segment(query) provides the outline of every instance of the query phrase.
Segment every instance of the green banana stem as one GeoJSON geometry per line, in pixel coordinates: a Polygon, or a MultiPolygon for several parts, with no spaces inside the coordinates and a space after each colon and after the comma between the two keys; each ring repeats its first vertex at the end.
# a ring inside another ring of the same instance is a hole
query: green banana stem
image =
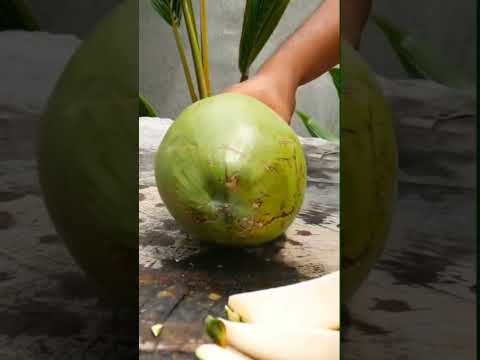
{"type": "Polygon", "coordinates": [[[198,98],[195,91],[191,74],[189,69],[187,60],[181,39],[181,35],[179,30],[177,24],[173,23],[172,28],[176,44],[181,61],[185,77],[190,95],[193,104],[195,102],[199,99],[198,98]]]}
{"type": "Polygon", "coordinates": [[[193,27],[195,30],[195,38],[197,39],[197,43],[198,43],[198,39],[197,26],[195,17],[195,13],[193,8],[192,1],[190,0],[188,0],[188,5],[190,12],[192,20],[193,27]]]}
{"type": "Polygon", "coordinates": [[[221,346],[227,346],[226,337],[226,329],[224,325],[221,320],[215,318],[210,315],[209,314],[205,320],[205,329],[207,333],[213,341],[217,344],[221,346]]]}
{"type": "Polygon", "coordinates": [[[242,322],[241,316],[230,308],[228,305],[225,305],[225,314],[227,319],[231,321],[240,322],[242,322]]]}
{"type": "Polygon", "coordinates": [[[198,43],[196,36],[196,31],[194,26],[193,19],[188,2],[188,0],[182,0],[182,9],[189,38],[192,54],[194,64],[196,73],[198,86],[201,99],[208,96],[208,92],[204,73],[203,66],[200,49],[198,43]]]}
{"type": "Polygon", "coordinates": [[[201,29],[201,48],[203,67],[206,83],[208,94],[209,96],[211,93],[211,89],[209,75],[208,45],[207,26],[206,19],[207,21],[206,10],[206,0],[200,0],[201,24],[200,23],[201,29]]]}

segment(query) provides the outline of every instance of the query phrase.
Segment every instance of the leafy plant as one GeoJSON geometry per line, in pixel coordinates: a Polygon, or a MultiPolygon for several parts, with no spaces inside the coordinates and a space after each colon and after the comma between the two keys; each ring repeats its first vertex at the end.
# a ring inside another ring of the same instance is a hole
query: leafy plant
{"type": "MultiPolygon", "coordinates": [[[[176,42],[193,102],[197,100],[181,39],[179,29],[182,17],[185,23],[197,79],[198,94],[200,99],[210,95],[210,86],[208,64],[208,50],[206,4],[206,0],[200,0],[200,43],[197,31],[194,11],[191,0],[151,0],[152,5],[159,15],[171,26],[175,36],[176,42]]],[[[248,79],[250,67],[273,33],[285,11],[290,0],[269,1],[265,0],[246,0],[239,49],[238,65],[241,75],[241,81],[248,79]]],[[[338,137],[321,127],[315,119],[300,111],[295,111],[311,136],[338,143],[338,137]]],[[[329,71],[338,93],[340,91],[340,69],[334,68],[329,71]]],[[[144,98],[140,97],[141,109],[145,114],[154,113],[153,109],[144,98]]]]}
{"type": "Polygon", "coordinates": [[[339,144],[339,138],[325,129],[318,125],[318,121],[317,121],[303,112],[296,110],[295,112],[300,119],[311,136],[314,137],[321,138],[328,141],[333,142],[339,144]]]}
{"type": "Polygon", "coordinates": [[[192,103],[200,99],[210,96],[210,87],[208,61],[208,46],[207,35],[206,12],[206,0],[200,0],[201,16],[201,49],[199,43],[194,11],[191,0],[151,0],[151,4],[156,11],[166,22],[172,29],[184,72],[192,103]],[[192,78],[190,71],[181,36],[180,27],[182,15],[186,26],[197,81],[198,95],[195,91],[192,78]]]}
{"type": "MultiPolygon", "coordinates": [[[[300,111],[296,111],[297,116],[299,117],[310,136],[315,137],[321,138],[325,140],[333,142],[339,144],[339,138],[332,133],[325,129],[320,125],[318,120],[310,116],[305,113],[300,111]]],[[[341,93],[341,71],[339,67],[335,67],[329,70],[329,74],[335,87],[337,95],[340,97],[341,93]]]]}
{"type": "Polygon", "coordinates": [[[453,88],[464,89],[470,90],[472,87],[459,69],[441,60],[446,58],[438,54],[427,44],[416,39],[410,34],[402,30],[386,18],[378,15],[373,15],[371,18],[373,23],[382,31],[404,68],[410,77],[431,80],[453,88]]]}
{"type": "MultiPolygon", "coordinates": [[[[211,95],[211,86],[209,76],[208,44],[207,29],[206,0],[200,0],[200,36],[198,36],[194,10],[191,0],[151,0],[151,4],[156,11],[166,22],[172,28],[181,60],[192,102],[193,102],[211,95]],[[197,81],[198,95],[195,91],[179,30],[182,14],[185,23],[197,81]]],[[[289,3],[289,0],[268,1],[264,0],[246,0],[239,53],[239,67],[241,74],[241,80],[248,78],[248,72],[251,65],[275,29],[289,3]]]]}
{"type": "Polygon", "coordinates": [[[157,117],[156,111],[154,109],[152,105],[141,95],[139,95],[139,116],[142,117],[157,117]]]}
{"type": "Polygon", "coordinates": [[[196,102],[198,98],[195,91],[191,74],[189,68],[187,59],[182,40],[181,33],[179,29],[181,22],[181,18],[182,14],[181,9],[181,0],[151,0],[151,5],[156,11],[166,22],[171,28],[174,35],[176,45],[182,65],[189,92],[192,102],[196,102]]]}
{"type": "Polygon", "coordinates": [[[151,0],[151,4],[158,14],[171,26],[180,26],[181,18],[181,5],[180,1],[176,0],[151,0]]]}
{"type": "Polygon", "coordinates": [[[331,68],[329,72],[334,84],[338,94],[340,97],[341,85],[341,72],[340,68],[331,68]]]}
{"type": "Polygon", "coordinates": [[[241,37],[239,48],[239,61],[238,65],[241,73],[241,81],[248,79],[249,70],[251,65],[261,51],[275,29],[289,4],[289,0],[279,0],[275,1],[267,0],[247,0],[245,6],[241,37]]]}

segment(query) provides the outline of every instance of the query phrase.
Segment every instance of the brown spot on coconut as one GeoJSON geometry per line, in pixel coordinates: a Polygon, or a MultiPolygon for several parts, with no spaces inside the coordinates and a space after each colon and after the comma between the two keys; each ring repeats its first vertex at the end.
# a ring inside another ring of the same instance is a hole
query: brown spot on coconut
{"type": "Polygon", "coordinates": [[[252,204],[252,208],[257,209],[258,209],[262,206],[263,202],[263,201],[259,199],[257,200],[252,204]]]}
{"type": "Polygon", "coordinates": [[[238,176],[231,176],[229,177],[228,177],[225,183],[226,188],[230,191],[235,191],[238,185],[239,181],[238,176]]]}

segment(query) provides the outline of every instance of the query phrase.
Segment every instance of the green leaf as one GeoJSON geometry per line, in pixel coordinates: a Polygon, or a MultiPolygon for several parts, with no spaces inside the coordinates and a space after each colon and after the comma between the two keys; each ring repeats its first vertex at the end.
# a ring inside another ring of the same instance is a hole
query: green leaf
{"type": "Polygon", "coordinates": [[[331,69],[330,69],[329,73],[331,76],[336,89],[339,96],[341,95],[340,90],[341,92],[341,73],[340,68],[333,68],[331,69]]]}
{"type": "Polygon", "coordinates": [[[142,117],[157,117],[156,111],[154,109],[150,103],[141,95],[139,95],[139,116],[142,117]]]}
{"type": "Polygon", "coordinates": [[[242,79],[247,78],[249,69],[251,65],[258,55],[268,40],[278,24],[289,3],[289,0],[246,0],[239,51],[239,69],[242,75],[242,79]]]}
{"type": "Polygon", "coordinates": [[[302,112],[297,110],[295,112],[299,117],[302,121],[309,134],[313,137],[321,138],[328,141],[338,144],[339,142],[339,138],[327,130],[319,126],[313,118],[302,112]]]}
{"type": "Polygon", "coordinates": [[[19,29],[30,31],[36,31],[40,30],[40,28],[30,9],[26,3],[22,0],[2,0],[0,3],[0,31],[8,30],[19,29]]]}
{"type": "Polygon", "coordinates": [[[181,0],[150,0],[152,6],[159,15],[171,26],[175,25],[179,26],[181,19],[181,0]]]}
{"type": "Polygon", "coordinates": [[[374,14],[371,18],[374,24],[381,30],[388,40],[390,45],[398,57],[405,70],[410,77],[431,80],[453,88],[472,90],[473,86],[466,78],[457,67],[451,65],[444,61],[445,56],[437,53],[427,44],[419,41],[410,34],[400,29],[386,18],[374,14]]]}

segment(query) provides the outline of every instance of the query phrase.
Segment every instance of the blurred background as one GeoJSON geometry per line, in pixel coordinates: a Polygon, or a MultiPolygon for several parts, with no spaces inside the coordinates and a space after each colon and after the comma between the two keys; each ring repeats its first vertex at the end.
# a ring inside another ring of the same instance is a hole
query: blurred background
{"type": "MultiPolygon", "coordinates": [[[[46,1],[42,0],[24,0],[29,5],[41,28],[54,33],[73,34],[81,38],[85,37],[92,29],[101,17],[102,17],[112,9],[115,4],[122,2],[121,0],[86,0],[78,1],[50,0],[46,1]]],[[[140,0],[142,3],[146,0],[140,0]]]]}
{"type": "MultiPolygon", "coordinates": [[[[471,79],[476,78],[476,4],[472,1],[440,2],[432,0],[420,2],[409,0],[398,2],[374,1],[372,12],[391,20],[401,29],[406,30],[416,38],[428,44],[447,59],[451,65],[460,69],[471,79]]],[[[140,0],[140,27],[139,31],[140,47],[140,90],[162,117],[175,118],[182,109],[189,104],[183,73],[179,65],[178,56],[171,31],[152,8],[149,0],[140,0]]],[[[237,65],[239,42],[245,1],[217,0],[208,2],[210,55],[213,90],[218,92],[239,80],[237,65]]],[[[43,28],[55,33],[70,33],[84,39],[93,24],[120,0],[86,0],[79,2],[56,0],[27,0],[43,28]]],[[[408,76],[382,32],[370,22],[367,26],[360,51],[378,74],[390,78],[404,78],[408,76]]],[[[253,72],[274,50],[323,0],[304,0],[290,3],[279,25],[252,67],[253,72]]],[[[298,109],[310,115],[336,134],[339,126],[331,123],[323,124],[317,102],[318,97],[335,97],[334,89],[321,83],[331,80],[325,77],[305,86],[300,90],[298,98],[298,109]]],[[[307,135],[303,127],[296,118],[292,125],[299,134],[307,135]]],[[[335,103],[329,111],[336,112],[338,107],[335,103]]]]}
{"type": "MultiPolygon", "coordinates": [[[[477,1],[387,1],[373,0],[372,14],[363,37],[360,51],[376,74],[386,99],[392,109],[397,155],[397,192],[389,234],[380,257],[370,271],[369,276],[348,304],[342,320],[342,358],[351,360],[364,359],[376,360],[391,359],[476,359],[477,227],[477,108],[476,91],[477,1]]],[[[343,156],[356,156],[358,149],[344,141],[340,149],[343,156]]],[[[342,250],[346,253],[357,246],[350,246],[349,238],[342,237],[342,250]]],[[[341,202],[342,219],[349,217],[349,207],[341,202]]],[[[356,187],[341,189],[344,199],[348,192],[356,187]]],[[[344,4],[354,3],[361,0],[342,0],[344,4]]],[[[341,178],[346,179],[349,173],[341,172],[341,178]]],[[[379,159],[378,168],[385,164],[379,159]]],[[[372,136],[373,141],[384,138],[372,136]]],[[[365,169],[364,162],[357,165],[365,169]]]]}
{"type": "MultiPolygon", "coordinates": [[[[398,2],[373,0],[373,7],[372,12],[390,19],[402,30],[406,30],[416,38],[428,44],[447,59],[452,65],[462,69],[472,79],[476,77],[476,48],[477,44],[476,17],[476,1],[444,1],[426,0],[422,1],[406,0],[398,2]]],[[[366,28],[361,48],[361,52],[375,71],[385,76],[395,78],[405,78],[406,74],[397,57],[392,51],[384,35],[370,22],[366,28]]]]}

